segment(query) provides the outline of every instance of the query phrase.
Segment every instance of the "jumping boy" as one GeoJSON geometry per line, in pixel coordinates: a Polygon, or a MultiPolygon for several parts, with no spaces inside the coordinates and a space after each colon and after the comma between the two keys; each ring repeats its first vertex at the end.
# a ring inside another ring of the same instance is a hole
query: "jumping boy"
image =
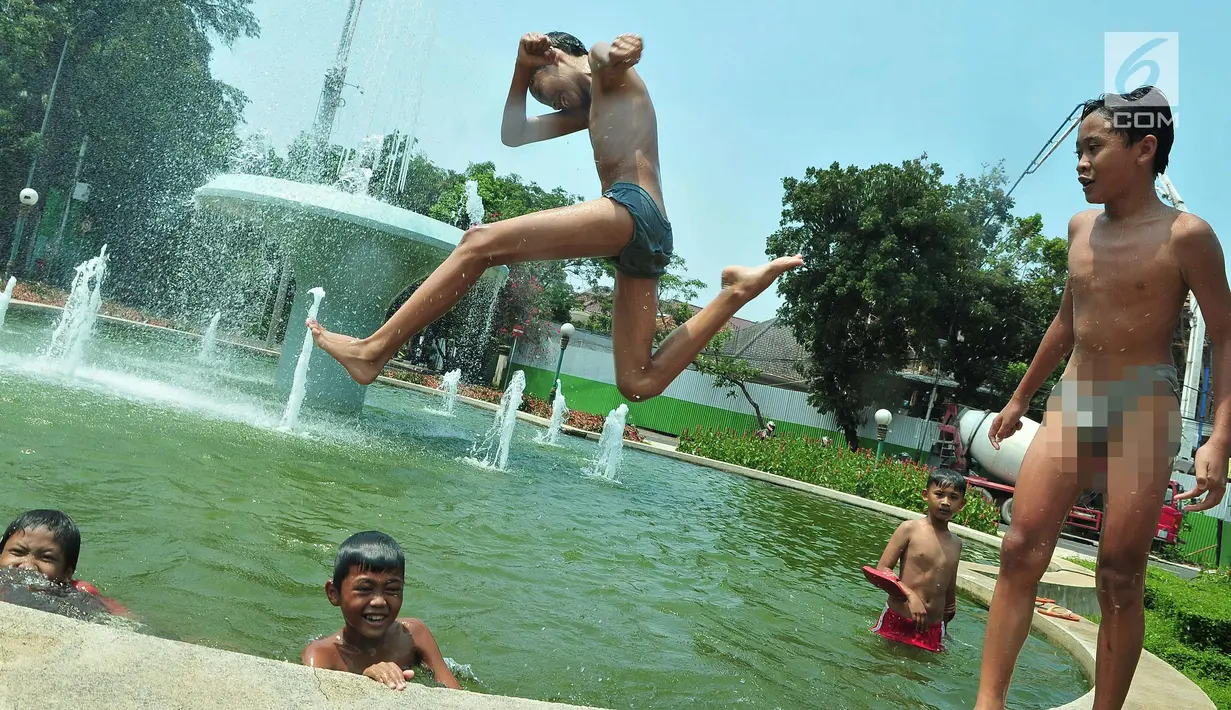
{"type": "Polygon", "coordinates": [[[338,633],[313,641],[304,649],[301,660],[307,666],[361,674],[397,690],[404,690],[406,681],[413,677],[415,666],[426,666],[437,681],[449,688],[460,689],[460,685],[448,667],[429,628],[417,618],[396,618],[401,608],[405,567],[403,551],[392,538],[380,532],[369,531],[355,534],[342,543],[336,555],[333,579],[326,582],[325,591],[330,603],[340,608],[346,625],[338,633]]]}
{"type": "Polygon", "coordinates": [[[1125,95],[1109,94],[1086,103],[1077,137],[1077,176],[1088,202],[1105,206],[1076,214],[1069,223],[1068,277],[1061,306],[1011,400],[993,422],[988,434],[994,447],[1016,431],[1033,395],[1066,355],[1070,358],[1061,380],[1051,392],[1043,422],[1023,458],[1015,493],[1015,514],[1002,546],[1001,567],[986,627],[977,710],[1002,710],[1016,659],[1029,631],[1038,583],[1049,562],[1067,513],[1083,488],[1105,491],[1105,521],[1098,552],[1097,588],[1102,616],[1098,639],[1094,709],[1119,709],[1125,701],[1141,652],[1144,632],[1143,587],[1148,556],[1180,437],[1179,384],[1172,356],[1173,332],[1190,289],[1197,298],[1213,347],[1216,412],[1211,438],[1195,454],[1196,488],[1176,499],[1194,498],[1208,491],[1207,499],[1188,507],[1189,512],[1213,508],[1224,496],[1231,435],[1231,301],[1220,243],[1207,222],[1161,203],[1154,190],[1155,176],[1165,172],[1174,138],[1171,109],[1162,93],[1150,86],[1125,95]]]}
{"type": "Polygon", "coordinates": [[[933,652],[942,651],[945,627],[956,614],[956,576],[963,543],[947,529],[949,522],[965,505],[966,482],[964,477],[950,469],[937,469],[930,474],[923,496],[928,506],[927,517],[901,523],[891,537],[877,565],[881,572],[892,575],[894,567],[900,564],[899,585],[906,594],[905,600],[891,594],[873,631],[890,640],[917,646],[933,652]]]}
{"type": "Polygon", "coordinates": [[[489,267],[529,261],[608,257],[616,269],[613,338],[617,388],[628,400],[643,401],[658,395],[683,371],[739,308],[765,290],[780,274],[802,264],[802,257],[783,257],[756,268],[729,266],[722,273],[722,291],[715,300],[680,327],[651,355],[658,310],[657,289],[672,254],[673,240],[662,197],[655,111],[645,84],[634,69],[642,54],[642,38],[627,34],[587,50],[576,37],[563,32],[533,33],[522,36],[501,129],[502,142],[511,148],[588,129],[603,193],[600,199],[518,217],[469,229],[449,256],[380,329],[364,340],[327,332],[314,319],[307,322],[318,346],[339,361],[360,385],[373,382],[390,359],[413,336],[453,307],[489,267]],[[526,117],[526,92],[556,112],[536,117],[526,117]]]}

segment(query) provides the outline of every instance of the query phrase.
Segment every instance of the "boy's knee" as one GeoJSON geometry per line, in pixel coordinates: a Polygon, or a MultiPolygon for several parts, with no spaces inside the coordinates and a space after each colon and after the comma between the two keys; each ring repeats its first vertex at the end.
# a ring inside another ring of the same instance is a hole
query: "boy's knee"
{"type": "Polygon", "coordinates": [[[1096,576],[1097,591],[1104,604],[1109,602],[1119,609],[1141,603],[1144,586],[1144,566],[1140,560],[1133,559],[1130,555],[1109,552],[1104,550],[1100,556],[1096,576]]]}
{"type": "Polygon", "coordinates": [[[621,395],[627,399],[634,402],[644,401],[657,396],[665,389],[665,384],[658,382],[642,371],[635,374],[629,374],[617,375],[617,387],[621,395]]]}
{"type": "Polygon", "coordinates": [[[1037,580],[1044,574],[1051,557],[1051,549],[1044,539],[1029,532],[1011,527],[1003,540],[1001,550],[1001,575],[1017,575],[1037,580]]]}

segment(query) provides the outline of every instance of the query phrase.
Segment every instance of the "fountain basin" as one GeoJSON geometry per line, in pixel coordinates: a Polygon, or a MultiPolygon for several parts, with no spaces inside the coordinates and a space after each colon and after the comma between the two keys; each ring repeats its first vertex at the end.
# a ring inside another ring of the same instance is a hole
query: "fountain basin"
{"type": "MultiPolygon", "coordinates": [[[[322,287],[327,294],[318,318],[329,330],[363,338],[376,330],[386,319],[391,302],[409,286],[430,274],[461,241],[462,229],[363,195],[348,194],[334,188],[257,175],[229,174],[217,176],[195,192],[198,205],[217,210],[276,234],[286,249],[297,287],[277,369],[277,389],[289,395],[310,301],[309,288],[322,287]]],[[[354,382],[339,364],[326,356],[314,361],[309,372],[304,406],[351,414],[362,410],[366,389],[354,382]]],[[[499,287],[509,274],[506,266],[489,268],[481,278],[499,287]]]]}
{"type": "MultiPolygon", "coordinates": [[[[450,419],[426,411],[438,398],[374,384],[361,417],[343,419],[324,412],[305,412],[301,434],[277,432],[282,401],[262,394],[273,374],[273,361],[224,351],[226,368],[204,368],[196,361],[197,343],[108,328],[89,351],[83,379],[50,378],[25,372],[51,324],[46,315],[18,312],[11,337],[0,343],[0,400],[13,404],[0,463],[13,513],[51,500],[75,517],[84,534],[80,573],[138,614],[155,634],[295,663],[308,638],[337,630],[341,620],[322,592],[338,542],[359,529],[382,529],[401,541],[407,552],[407,593],[402,614],[425,619],[447,656],[472,666],[480,681],[461,679],[467,689],[603,707],[820,707],[840,696],[849,708],[882,708],[887,697],[906,707],[960,708],[976,687],[986,611],[962,599],[952,630],[950,653],[912,656],[867,632],[885,600],[864,582],[858,566],[878,557],[898,520],[627,447],[618,487],[585,476],[596,449],[594,442],[562,436],[560,449],[533,445],[534,427],[517,423],[507,472],[479,470],[460,462],[492,422],[492,412],[461,406],[450,419]]],[[[1021,656],[1011,706],[1038,710],[1066,703],[1090,688],[1074,658],[1033,635],[1021,656]]],[[[967,560],[994,562],[992,549],[967,544],[967,560]]]]}

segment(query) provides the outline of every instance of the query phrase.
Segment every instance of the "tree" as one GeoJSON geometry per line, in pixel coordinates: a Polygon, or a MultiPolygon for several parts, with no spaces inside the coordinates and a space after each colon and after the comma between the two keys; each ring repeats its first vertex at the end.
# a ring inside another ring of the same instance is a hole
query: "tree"
{"type": "Polygon", "coordinates": [[[802,253],[805,266],[783,275],[778,287],[785,300],[778,313],[810,355],[801,373],[810,380],[809,403],[823,411],[833,411],[851,449],[859,447],[858,431],[870,403],[887,401],[896,394],[896,374],[908,363],[911,347],[946,336],[949,327],[947,307],[963,280],[963,267],[978,244],[978,234],[963,211],[956,208],[955,190],[941,181],[943,170],[924,156],[897,166],[880,164],[864,169],[834,165],[827,169],[808,168],[803,179],[784,178],[784,205],[780,229],[769,238],[766,252],[774,257],[802,253]]]}
{"type": "Polygon", "coordinates": [[[738,390],[754,410],[759,429],[765,429],[765,421],[759,404],[755,401],[746,384],[762,374],[761,370],[742,359],[723,354],[724,345],[734,333],[728,328],[724,328],[714,338],[694,363],[699,372],[714,377],[713,386],[718,389],[727,389],[727,397],[734,397],[738,390]]]}

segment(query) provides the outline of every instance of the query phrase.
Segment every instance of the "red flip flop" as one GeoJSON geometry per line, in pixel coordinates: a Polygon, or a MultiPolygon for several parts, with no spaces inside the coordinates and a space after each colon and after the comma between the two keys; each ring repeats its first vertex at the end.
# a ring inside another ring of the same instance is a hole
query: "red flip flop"
{"type": "Polygon", "coordinates": [[[889,594],[891,596],[904,601],[907,597],[905,589],[895,575],[891,573],[887,573],[873,567],[865,565],[862,570],[867,581],[889,594]]]}
{"type": "Polygon", "coordinates": [[[1082,618],[1064,607],[1054,606],[1038,609],[1037,612],[1042,615],[1070,621],[1078,621],[1082,618]]]}

